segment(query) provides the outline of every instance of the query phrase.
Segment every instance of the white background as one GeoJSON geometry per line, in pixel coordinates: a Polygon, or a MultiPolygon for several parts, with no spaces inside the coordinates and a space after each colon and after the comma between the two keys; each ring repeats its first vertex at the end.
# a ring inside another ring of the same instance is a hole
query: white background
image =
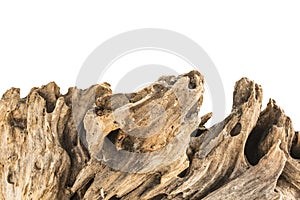
{"type": "Polygon", "coordinates": [[[264,107],[269,98],[274,98],[293,120],[296,129],[300,129],[299,80],[298,68],[300,64],[299,54],[300,50],[300,6],[299,1],[240,1],[177,1],[173,0],[129,1],[73,1],[53,1],[46,3],[39,1],[0,1],[0,94],[12,86],[21,88],[21,93],[23,97],[28,93],[30,88],[54,81],[60,86],[62,92],[66,92],[69,86],[73,86],[81,66],[89,54],[99,45],[106,40],[120,33],[140,28],[160,28],[172,30],[183,34],[198,43],[208,54],[215,64],[222,78],[226,95],[227,113],[229,113],[232,101],[233,84],[244,75],[262,85],[264,92],[264,107]]]}

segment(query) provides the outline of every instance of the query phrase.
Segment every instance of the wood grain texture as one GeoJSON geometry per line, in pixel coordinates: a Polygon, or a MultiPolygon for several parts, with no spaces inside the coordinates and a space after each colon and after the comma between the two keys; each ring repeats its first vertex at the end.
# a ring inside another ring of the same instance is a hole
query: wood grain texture
{"type": "Polygon", "coordinates": [[[265,109],[261,111],[262,101],[262,90],[261,86],[246,78],[237,81],[234,89],[232,111],[225,119],[209,128],[204,127],[212,113],[200,117],[199,113],[203,100],[204,78],[197,70],[178,76],[163,76],[154,83],[136,92],[128,94],[113,94],[108,83],[98,84],[86,89],[70,88],[67,94],[62,95],[57,85],[53,82],[39,88],[33,88],[27,97],[21,99],[19,89],[12,88],[5,93],[0,101],[0,199],[6,200],[17,199],[70,199],[75,200],[88,199],[153,199],[204,199],[208,200],[223,199],[300,199],[300,134],[294,131],[291,120],[272,98],[265,109]]]}

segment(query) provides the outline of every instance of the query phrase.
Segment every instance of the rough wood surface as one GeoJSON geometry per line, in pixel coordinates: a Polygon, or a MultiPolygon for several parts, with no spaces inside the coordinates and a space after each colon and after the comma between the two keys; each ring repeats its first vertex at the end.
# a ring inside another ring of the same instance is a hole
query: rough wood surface
{"type": "Polygon", "coordinates": [[[291,120],[272,98],[265,109],[261,112],[262,98],[262,90],[259,85],[245,78],[238,81],[234,87],[232,112],[226,119],[210,128],[205,128],[205,122],[211,117],[211,113],[201,117],[198,113],[202,104],[204,88],[204,78],[199,72],[193,71],[183,75],[162,77],[156,82],[135,93],[127,94],[112,94],[109,84],[105,83],[92,86],[85,90],[70,88],[67,94],[61,95],[58,87],[54,82],[39,88],[33,88],[26,98],[20,98],[20,89],[13,88],[7,91],[0,101],[0,199],[131,199],[206,199],[210,200],[221,199],[300,199],[300,136],[293,129],[291,120]]]}

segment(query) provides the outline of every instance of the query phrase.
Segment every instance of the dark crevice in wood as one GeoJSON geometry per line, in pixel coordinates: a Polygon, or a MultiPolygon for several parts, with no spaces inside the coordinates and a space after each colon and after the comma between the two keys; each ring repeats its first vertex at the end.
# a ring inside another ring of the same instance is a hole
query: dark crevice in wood
{"type": "Polygon", "coordinates": [[[70,200],[80,200],[81,199],[79,195],[77,194],[79,193],[77,193],[73,194],[70,198],[70,200]]]}
{"type": "Polygon", "coordinates": [[[107,135],[107,137],[114,145],[118,140],[118,136],[120,129],[117,129],[112,131],[107,135]]]}
{"type": "Polygon", "coordinates": [[[291,151],[290,153],[292,157],[296,159],[300,159],[300,136],[299,132],[295,132],[294,138],[292,144],[291,151]]]}
{"type": "Polygon", "coordinates": [[[238,133],[239,135],[242,128],[241,124],[238,122],[232,130],[231,129],[230,135],[233,136],[233,137],[238,135],[238,133]]]}
{"type": "Polygon", "coordinates": [[[120,200],[122,198],[119,198],[115,195],[110,198],[108,199],[111,200],[120,200]]]}
{"type": "Polygon", "coordinates": [[[187,175],[188,171],[189,168],[187,168],[179,174],[177,175],[179,178],[183,178],[187,175]]]}
{"type": "Polygon", "coordinates": [[[13,179],[13,173],[12,175],[11,173],[7,175],[7,182],[10,184],[14,184],[14,179],[13,181],[14,177],[13,179]]]}
{"type": "Polygon", "coordinates": [[[163,194],[159,194],[155,196],[150,199],[151,200],[161,200],[167,197],[169,195],[163,194]]]}
{"type": "MultiPolygon", "coordinates": [[[[233,167],[232,167],[228,169],[225,174],[221,179],[216,181],[215,183],[211,185],[209,189],[204,192],[200,195],[196,195],[197,200],[198,199],[201,199],[205,197],[211,193],[222,187],[222,186],[228,182],[228,179],[232,173],[234,169],[233,167]]],[[[197,192],[193,195],[194,196],[196,196],[194,195],[198,193],[197,192]]]]}
{"type": "Polygon", "coordinates": [[[245,155],[249,163],[254,166],[255,165],[257,165],[260,159],[261,158],[259,154],[258,145],[261,140],[262,135],[264,131],[263,129],[256,127],[251,131],[251,132],[246,142],[245,149],[245,155]]]}

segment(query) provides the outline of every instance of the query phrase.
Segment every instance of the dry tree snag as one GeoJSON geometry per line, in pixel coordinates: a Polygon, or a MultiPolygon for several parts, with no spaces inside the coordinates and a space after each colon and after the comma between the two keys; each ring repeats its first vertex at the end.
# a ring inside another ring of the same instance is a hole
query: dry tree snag
{"type": "Polygon", "coordinates": [[[58,86],[53,82],[39,88],[33,88],[27,97],[21,99],[19,89],[13,88],[5,93],[0,102],[0,174],[1,178],[0,191],[0,199],[153,199],[300,199],[300,133],[293,131],[292,122],[276,104],[274,100],[270,100],[266,108],[261,112],[262,90],[260,86],[246,78],[239,80],[234,87],[232,112],[228,117],[210,128],[205,128],[205,122],[211,117],[210,113],[200,118],[198,114],[203,100],[204,78],[199,72],[193,71],[176,77],[172,76],[162,77],[155,83],[137,92],[129,94],[113,94],[106,83],[92,86],[85,90],[71,87],[66,95],[60,94],[58,86]]]}

